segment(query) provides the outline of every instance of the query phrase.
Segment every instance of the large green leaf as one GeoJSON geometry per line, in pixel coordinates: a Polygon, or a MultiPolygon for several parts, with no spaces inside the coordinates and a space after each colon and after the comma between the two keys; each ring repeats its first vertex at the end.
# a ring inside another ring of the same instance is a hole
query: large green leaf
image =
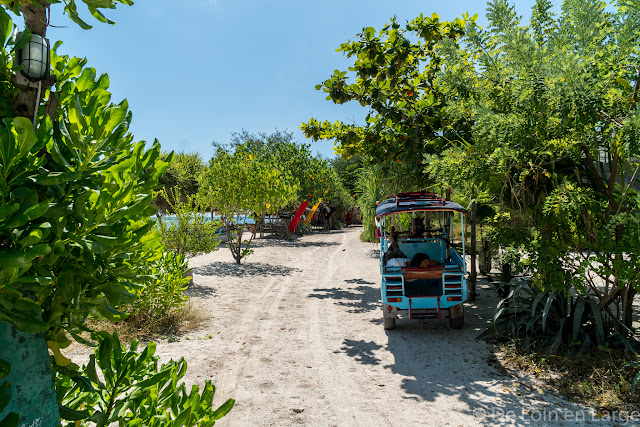
{"type": "Polygon", "coordinates": [[[0,414],[9,403],[11,399],[12,393],[12,387],[10,382],[6,381],[0,383],[0,414]]]}
{"type": "Polygon", "coordinates": [[[9,38],[13,31],[13,23],[10,16],[8,15],[4,9],[0,8],[0,44],[4,45],[7,39],[9,38]]]}
{"type": "MultiPolygon", "coordinates": [[[[10,374],[11,370],[11,366],[9,362],[0,359],[0,379],[4,379],[5,378],[10,374]]],[[[0,409],[1,413],[2,409],[0,409]]]]}
{"type": "Polygon", "coordinates": [[[557,295],[554,293],[550,293],[545,304],[543,311],[542,322],[542,326],[544,332],[546,329],[546,323],[554,301],[557,295]]]}
{"type": "Polygon", "coordinates": [[[235,403],[235,399],[229,399],[224,403],[214,412],[213,417],[214,420],[217,420],[223,417],[229,413],[233,407],[235,403]]]}
{"type": "Polygon", "coordinates": [[[111,0],[81,0],[89,6],[90,6],[94,8],[104,8],[115,9],[115,3],[111,0]]]}
{"type": "Polygon", "coordinates": [[[22,332],[29,333],[36,333],[41,332],[47,329],[49,325],[41,320],[33,317],[26,316],[20,313],[16,313],[15,311],[8,311],[0,307],[0,320],[13,324],[16,328],[22,332]]]}
{"type": "Polygon", "coordinates": [[[31,266],[31,260],[24,251],[19,253],[0,253],[0,264],[4,268],[23,268],[31,266]]]}
{"type": "Polygon", "coordinates": [[[79,421],[88,419],[92,415],[86,410],[78,411],[59,404],[58,407],[61,418],[67,421],[79,421]]]}
{"type": "Polygon", "coordinates": [[[116,322],[124,320],[128,317],[128,313],[117,310],[107,305],[101,305],[97,307],[97,308],[101,315],[112,322],[116,322]]]}
{"type": "Polygon", "coordinates": [[[575,308],[573,315],[573,324],[572,335],[574,340],[576,340],[578,336],[582,322],[582,317],[584,312],[585,306],[585,300],[579,295],[576,299],[575,308]]]}
{"type": "Polygon", "coordinates": [[[7,204],[0,206],[0,220],[5,220],[3,219],[7,218],[18,210],[20,206],[17,202],[12,204],[7,204]]]}
{"type": "Polygon", "coordinates": [[[74,0],[70,0],[65,7],[65,12],[69,15],[70,19],[79,25],[82,29],[87,30],[93,27],[82,20],[79,16],[77,12],[77,8],[74,0]]]}
{"type": "Polygon", "coordinates": [[[31,32],[27,29],[25,29],[20,33],[20,37],[16,40],[15,46],[14,44],[13,50],[17,52],[18,51],[24,47],[30,41],[32,36],[31,32]]]}
{"type": "Polygon", "coordinates": [[[166,381],[171,375],[173,371],[173,367],[169,366],[156,374],[140,382],[136,383],[136,386],[140,388],[146,388],[157,384],[166,381]]]}
{"type": "Polygon", "coordinates": [[[595,321],[596,334],[597,344],[600,345],[604,345],[605,341],[604,326],[601,314],[598,305],[594,299],[588,299],[588,303],[591,309],[594,321],[595,321]]]}

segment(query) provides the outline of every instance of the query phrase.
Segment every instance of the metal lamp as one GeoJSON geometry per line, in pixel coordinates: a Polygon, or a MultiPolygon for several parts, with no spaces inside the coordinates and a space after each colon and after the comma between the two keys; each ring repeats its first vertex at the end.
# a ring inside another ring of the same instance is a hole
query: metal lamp
{"type": "Polygon", "coordinates": [[[32,34],[31,39],[23,48],[18,51],[18,63],[22,65],[22,74],[31,81],[39,81],[45,78],[49,75],[49,65],[50,61],[49,50],[49,43],[47,39],[36,34],[32,34]]]}

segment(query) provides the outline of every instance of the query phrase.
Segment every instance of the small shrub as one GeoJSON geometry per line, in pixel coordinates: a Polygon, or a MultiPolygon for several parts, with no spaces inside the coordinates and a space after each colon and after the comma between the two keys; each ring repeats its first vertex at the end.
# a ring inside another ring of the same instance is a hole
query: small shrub
{"type": "Polygon", "coordinates": [[[636,354],[634,360],[627,363],[622,367],[628,374],[632,379],[631,381],[632,385],[632,391],[640,394],[640,354],[636,354]]]}
{"type": "Polygon", "coordinates": [[[302,221],[298,224],[295,231],[298,236],[304,236],[310,234],[311,234],[311,225],[307,224],[302,221]]]}
{"type": "Polygon", "coordinates": [[[154,356],[156,344],[151,341],[142,352],[138,352],[138,340],[132,341],[128,350],[121,343],[117,335],[99,332],[92,335],[98,344],[88,363],[78,371],[57,367],[56,378],[56,393],[62,419],[70,422],[66,426],[90,425],[105,426],[115,422],[121,425],[157,427],[162,426],[212,426],[232,409],[235,401],[231,398],[216,409],[212,406],[215,389],[211,381],[207,380],[202,391],[194,384],[188,393],[184,383],[179,383],[186,373],[187,364],[184,358],[173,360],[159,366],[158,357],[154,356]]]}
{"type": "Polygon", "coordinates": [[[191,278],[185,276],[188,266],[185,256],[172,251],[163,251],[154,258],[149,258],[146,264],[141,267],[143,277],[147,277],[149,281],[139,294],[135,302],[126,309],[130,314],[127,322],[140,325],[144,325],[147,330],[153,331],[164,327],[171,322],[173,317],[184,305],[188,298],[184,293],[191,278]]]}
{"type": "Polygon", "coordinates": [[[172,209],[175,217],[169,218],[160,217],[157,223],[157,228],[167,249],[189,257],[211,252],[217,250],[220,243],[220,233],[223,223],[218,219],[209,219],[204,212],[207,205],[197,196],[181,196],[179,189],[175,188],[169,191],[162,190],[162,194],[172,209]]]}

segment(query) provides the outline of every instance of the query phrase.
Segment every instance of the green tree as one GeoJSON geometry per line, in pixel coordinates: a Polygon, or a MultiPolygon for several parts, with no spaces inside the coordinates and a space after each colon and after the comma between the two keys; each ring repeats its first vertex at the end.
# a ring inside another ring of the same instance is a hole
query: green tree
{"type": "Polygon", "coordinates": [[[219,220],[206,218],[205,211],[209,206],[202,196],[197,194],[186,196],[184,201],[180,201],[179,189],[175,187],[167,193],[164,189],[160,192],[170,205],[173,216],[168,219],[161,215],[158,219],[157,228],[161,235],[166,249],[174,251],[181,255],[192,257],[217,250],[220,243],[218,231],[223,224],[219,220]]]}
{"type": "MultiPolygon", "coordinates": [[[[79,334],[86,329],[85,321],[88,316],[105,317],[114,321],[126,316],[115,308],[134,300],[142,280],[132,268],[141,258],[142,252],[151,250],[161,242],[148,231],[153,226],[149,217],[155,211],[150,205],[158,178],[168,165],[159,159],[160,148],[157,142],[146,149],[144,142],[135,142],[127,129],[131,118],[126,101],[117,104],[111,103],[107,75],[97,77],[94,69],[83,69],[84,60],[59,56],[52,52],[52,63],[57,80],[55,92],[60,104],[53,120],[41,109],[37,131],[28,118],[5,118],[0,128],[0,243],[0,305],[0,319],[27,333],[42,333],[54,352],[69,345],[71,337],[83,341],[79,334]]],[[[69,363],[63,358],[56,358],[61,363],[69,363]]]]}
{"type": "Polygon", "coordinates": [[[621,0],[610,11],[603,0],[564,0],[560,16],[554,16],[551,1],[537,0],[529,26],[523,24],[513,8],[503,0],[489,1],[487,12],[489,24],[485,31],[469,22],[462,49],[453,42],[442,42],[440,51],[444,61],[436,82],[449,101],[448,112],[457,120],[467,120],[473,124],[469,138],[462,138],[439,155],[426,155],[427,171],[439,180],[453,186],[463,183],[485,193],[502,206],[502,214],[496,217],[500,241],[520,250],[521,260],[534,275],[534,285],[539,289],[566,293],[570,290],[583,298],[595,298],[607,331],[614,336],[629,337],[632,320],[632,303],[640,287],[640,221],[640,198],[637,192],[637,173],[640,168],[638,93],[640,82],[639,28],[640,6],[637,2],[621,0]]]}
{"type": "Polygon", "coordinates": [[[467,16],[450,22],[440,20],[437,14],[427,17],[422,15],[403,26],[394,18],[378,32],[372,27],[364,28],[355,40],[342,44],[338,50],[354,60],[352,67],[354,80],[350,81],[351,73],[336,70],[330,78],[315,88],[328,94],[327,99],[339,104],[351,101],[360,103],[368,112],[365,125],[323,122],[313,118],[301,126],[306,135],[314,140],[325,139],[335,139],[337,153],[348,157],[361,154],[385,164],[400,163],[419,179],[422,175],[422,153],[438,151],[450,141],[467,132],[467,128],[448,119],[445,99],[434,82],[441,63],[437,47],[442,40],[450,40],[454,42],[459,39],[467,22],[473,22],[476,18],[467,16]]]}
{"type": "Polygon", "coordinates": [[[329,162],[332,169],[337,173],[345,188],[347,190],[354,196],[358,193],[358,178],[361,174],[363,170],[363,162],[364,164],[363,156],[359,155],[346,159],[342,156],[337,156],[329,162]]]}
{"type": "MultiPolygon", "coordinates": [[[[16,51],[35,34],[45,36],[49,6],[60,1],[2,1],[0,9],[0,56],[3,66],[0,72],[1,101],[0,116],[0,324],[4,328],[8,322],[18,331],[42,339],[53,353],[56,367],[70,372],[78,368],[59,351],[71,343],[70,338],[87,343],[79,334],[88,330],[85,322],[88,316],[119,320],[127,315],[116,308],[133,301],[148,277],[135,267],[144,263],[146,254],[160,250],[160,236],[149,232],[153,226],[151,201],[160,176],[169,164],[160,158],[160,147],[157,141],[150,146],[135,140],[128,130],[132,117],[126,101],[112,103],[108,78],[85,66],[86,60],[56,54],[57,43],[51,53],[52,76],[34,87],[18,79],[20,67],[16,62],[16,51]],[[26,27],[18,41],[13,38],[16,28],[7,12],[9,8],[24,18],[26,27]]],[[[0,412],[8,417],[0,420],[0,424],[7,425],[45,420],[38,404],[27,407],[23,414],[6,414],[5,410],[22,410],[7,399],[10,390],[19,390],[3,381],[0,412]]],[[[86,0],[90,13],[100,21],[112,23],[101,14],[100,9],[116,7],[112,0],[98,2],[86,0]]],[[[64,8],[70,18],[84,28],[89,27],[77,14],[75,1],[69,1],[64,8]]],[[[9,368],[1,360],[0,379],[5,380],[9,368]]],[[[50,373],[49,354],[43,342],[44,360],[50,373]]],[[[41,383],[50,386],[53,378],[43,378],[41,383]]],[[[128,0],[115,0],[124,4],[133,4],[128,0]]],[[[43,389],[38,394],[47,395],[48,391],[43,389]]],[[[41,379],[29,378],[29,383],[41,379]]]]}
{"type": "Polygon", "coordinates": [[[181,152],[175,153],[170,157],[171,153],[162,153],[162,160],[169,161],[169,167],[161,176],[159,181],[164,187],[165,193],[158,196],[154,201],[160,210],[166,210],[171,208],[165,196],[169,196],[174,188],[179,190],[180,198],[172,198],[170,202],[186,199],[187,196],[197,194],[199,185],[198,177],[204,169],[205,165],[202,156],[197,152],[181,152]]]}
{"type": "Polygon", "coordinates": [[[343,181],[328,161],[319,156],[313,156],[308,144],[297,144],[293,138],[294,134],[277,130],[270,134],[261,133],[254,135],[244,131],[233,136],[231,145],[236,152],[242,152],[255,158],[273,165],[284,172],[292,184],[298,188],[296,196],[287,207],[292,210],[297,209],[298,204],[305,200],[312,204],[322,201],[331,206],[338,215],[353,207],[353,199],[345,188],[343,181]]]}
{"type": "Polygon", "coordinates": [[[357,186],[359,194],[356,203],[360,207],[362,214],[363,227],[362,240],[370,242],[377,242],[375,216],[376,207],[378,202],[382,201],[387,195],[410,191],[416,191],[424,189],[424,180],[416,180],[415,175],[408,169],[396,163],[386,164],[381,164],[370,161],[362,168],[358,177],[357,186]]]}
{"type": "Polygon", "coordinates": [[[232,140],[232,146],[234,150],[239,151],[265,162],[273,164],[287,175],[298,190],[294,201],[299,202],[306,200],[312,203],[328,195],[330,165],[323,159],[312,155],[309,144],[298,144],[293,138],[293,133],[276,130],[270,134],[262,133],[255,135],[244,131],[234,134],[232,140]]]}
{"type": "Polygon", "coordinates": [[[264,212],[274,210],[286,205],[295,199],[299,189],[293,178],[276,164],[264,160],[242,149],[237,149],[232,152],[220,148],[201,176],[200,191],[201,196],[207,200],[209,205],[219,211],[226,230],[227,244],[235,261],[240,264],[244,258],[251,253],[250,245],[255,235],[255,230],[250,235],[249,239],[243,240],[245,218],[252,217],[255,223],[259,223],[262,219],[264,212]]]}

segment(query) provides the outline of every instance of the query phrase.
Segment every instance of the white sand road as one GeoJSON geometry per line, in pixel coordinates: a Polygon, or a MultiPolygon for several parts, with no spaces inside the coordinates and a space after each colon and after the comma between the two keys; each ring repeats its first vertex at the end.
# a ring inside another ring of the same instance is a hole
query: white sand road
{"type": "MultiPolygon", "coordinates": [[[[209,319],[177,342],[159,341],[157,352],[163,359],[184,357],[188,361],[187,384],[201,384],[211,378],[216,386],[216,404],[231,397],[237,400],[234,409],[215,425],[226,426],[348,426],[603,425],[612,424],[605,418],[595,418],[591,409],[570,403],[522,378],[517,378],[498,368],[489,344],[475,338],[489,323],[498,298],[487,286],[480,286],[477,301],[465,306],[465,327],[460,330],[450,329],[446,317],[438,320],[417,320],[399,319],[395,330],[385,331],[382,326],[377,245],[360,242],[360,227],[349,227],[343,230],[312,234],[293,241],[266,238],[254,241],[255,253],[242,265],[235,265],[227,248],[190,260],[194,271],[194,284],[189,291],[193,304],[209,313],[209,319]]],[[[86,353],[73,355],[78,363],[86,359],[86,353]]]]}

